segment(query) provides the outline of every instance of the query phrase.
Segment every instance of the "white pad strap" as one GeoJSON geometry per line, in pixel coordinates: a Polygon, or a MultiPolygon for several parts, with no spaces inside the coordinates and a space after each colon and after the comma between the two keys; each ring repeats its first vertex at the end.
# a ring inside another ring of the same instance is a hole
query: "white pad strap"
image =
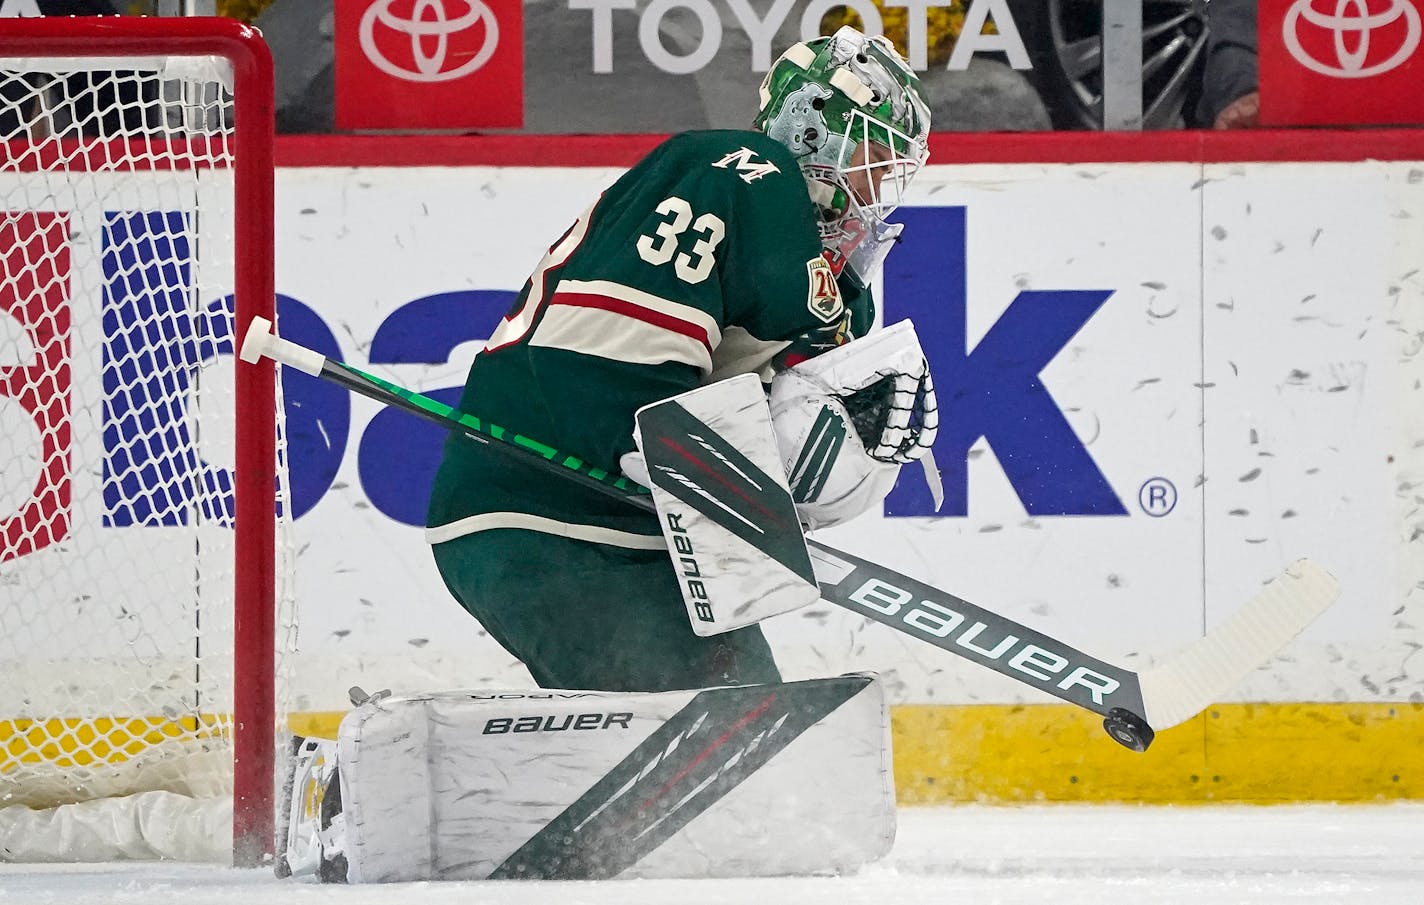
{"type": "Polygon", "coordinates": [[[861,106],[871,103],[873,96],[873,91],[848,69],[844,68],[837,68],[832,73],[829,79],[830,84],[837,88],[856,104],[861,106]]]}

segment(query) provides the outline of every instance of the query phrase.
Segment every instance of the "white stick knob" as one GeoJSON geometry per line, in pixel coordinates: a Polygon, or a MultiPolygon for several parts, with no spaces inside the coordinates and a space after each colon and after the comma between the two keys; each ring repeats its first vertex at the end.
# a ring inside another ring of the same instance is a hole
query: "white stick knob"
{"type": "Polygon", "coordinates": [[[271,321],[261,317],[254,317],[250,324],[240,352],[241,359],[250,363],[257,363],[263,356],[315,376],[320,376],[325,360],[321,354],[279,337],[273,333],[271,321]]]}

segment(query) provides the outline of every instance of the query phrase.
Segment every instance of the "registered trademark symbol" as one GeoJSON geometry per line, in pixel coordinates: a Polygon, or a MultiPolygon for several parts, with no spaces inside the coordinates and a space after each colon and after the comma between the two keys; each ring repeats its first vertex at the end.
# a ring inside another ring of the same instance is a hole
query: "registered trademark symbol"
{"type": "Polygon", "coordinates": [[[1168,515],[1175,507],[1178,497],[1177,491],[1173,483],[1167,479],[1159,477],[1153,477],[1144,482],[1139,491],[1138,498],[1140,507],[1147,515],[1158,518],[1168,515]]]}

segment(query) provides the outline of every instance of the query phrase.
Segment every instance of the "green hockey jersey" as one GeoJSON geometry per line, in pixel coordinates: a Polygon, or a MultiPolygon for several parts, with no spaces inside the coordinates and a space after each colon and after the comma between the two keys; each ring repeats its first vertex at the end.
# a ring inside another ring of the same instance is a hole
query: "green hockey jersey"
{"type": "MultiPolygon", "coordinates": [[[[617,473],[620,455],[633,450],[634,413],[640,407],[715,380],[744,373],[770,373],[866,332],[874,316],[869,292],[837,279],[822,256],[815,209],[794,159],[781,144],[755,131],[700,131],[673,136],[620,178],[549,249],[469,372],[459,409],[617,473]]],[[[454,434],[447,442],[430,501],[428,538],[434,543],[493,527],[522,527],[620,544],[620,533],[657,537],[657,519],[593,491],[536,470],[454,434]]]]}

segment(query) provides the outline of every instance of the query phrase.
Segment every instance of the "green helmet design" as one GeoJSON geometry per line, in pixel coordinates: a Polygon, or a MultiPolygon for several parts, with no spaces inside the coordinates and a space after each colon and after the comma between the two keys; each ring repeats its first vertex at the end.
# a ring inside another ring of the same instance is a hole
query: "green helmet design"
{"type": "Polygon", "coordinates": [[[867,282],[899,228],[886,223],[886,217],[900,204],[911,180],[927,159],[930,116],[918,77],[886,38],[879,36],[868,37],[847,25],[833,35],[794,45],[771,66],[761,86],[759,112],[753,125],[787,147],[796,158],[822,216],[821,235],[830,265],[839,273],[847,263],[867,282]]]}

